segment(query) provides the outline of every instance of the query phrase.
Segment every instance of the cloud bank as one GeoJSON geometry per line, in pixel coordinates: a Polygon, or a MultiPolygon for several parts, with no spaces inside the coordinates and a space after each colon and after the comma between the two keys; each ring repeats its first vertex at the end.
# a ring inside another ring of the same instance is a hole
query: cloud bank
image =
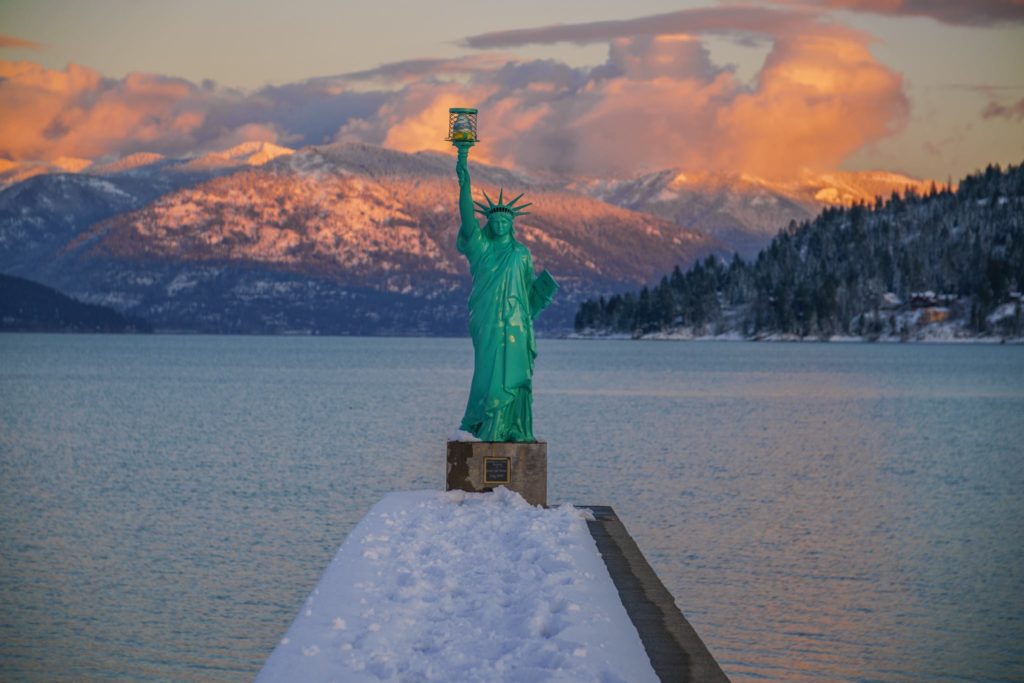
{"type": "Polygon", "coordinates": [[[1024,97],[1013,104],[1005,105],[995,101],[989,102],[987,106],[982,110],[981,115],[983,119],[1002,118],[1013,120],[1024,120],[1024,97]]]}
{"type": "Polygon", "coordinates": [[[930,18],[949,25],[972,26],[990,26],[1001,23],[1024,22],[1024,0],[773,0],[777,3],[791,5],[797,4],[828,9],[868,13],[890,16],[919,17],[930,18]]]}
{"type": "MultiPolygon", "coordinates": [[[[463,79],[438,82],[436,77],[407,84],[376,120],[352,123],[341,132],[403,149],[442,148],[435,127],[447,107],[461,104],[481,107],[481,135],[489,143],[478,148],[488,161],[524,167],[600,175],[668,167],[742,171],[769,177],[789,176],[802,169],[833,169],[851,153],[902,128],[910,110],[900,75],[876,61],[868,49],[870,37],[804,11],[728,6],[682,11],[623,21],[610,21],[496,32],[467,37],[465,44],[478,48],[512,48],[533,44],[610,42],[607,62],[591,69],[576,69],[550,61],[510,62],[498,70],[462,73],[463,79]],[[769,54],[753,85],[742,84],[731,68],[715,65],[701,38],[708,33],[770,43],[769,54]]],[[[380,71],[362,77],[380,77],[380,71]]]]}
{"type": "Polygon", "coordinates": [[[473,151],[476,159],[534,170],[605,175],[668,167],[736,171],[781,178],[805,169],[833,169],[853,152],[902,128],[909,109],[900,74],[875,60],[869,49],[871,38],[803,7],[754,7],[725,5],[620,21],[583,23],[488,33],[465,38],[466,45],[484,52],[456,59],[422,59],[386,64],[374,69],[265,88],[250,93],[153,74],[132,74],[117,80],[73,64],[58,72],[29,62],[0,62],[0,156],[16,160],[51,160],[61,155],[97,159],[139,152],[181,155],[257,138],[292,146],[357,140],[408,151],[448,148],[443,141],[448,106],[479,106],[482,143],[473,151]],[[583,69],[552,60],[523,60],[491,50],[563,42],[608,44],[608,58],[601,64],[583,69]],[[731,66],[716,64],[703,40],[708,34],[769,45],[767,58],[752,84],[741,81],[731,66]]]}
{"type": "Polygon", "coordinates": [[[329,84],[312,82],[269,87],[250,93],[219,87],[211,82],[195,84],[183,79],[154,74],[132,73],[120,79],[106,78],[94,70],[71,63],[63,70],[51,70],[29,61],[0,61],[0,157],[15,160],[49,161],[61,156],[101,159],[141,152],[181,155],[226,147],[239,142],[256,139],[292,145],[330,143],[342,123],[352,117],[369,116],[386,101],[385,93],[336,91],[329,84]]]}
{"type": "Polygon", "coordinates": [[[813,22],[813,15],[806,12],[750,6],[727,6],[690,9],[630,19],[555,25],[543,27],[500,31],[470,36],[463,41],[467,47],[482,49],[565,42],[577,44],[589,44],[627,37],[681,34],[747,34],[780,35],[790,33],[796,28],[807,27],[813,22]]]}

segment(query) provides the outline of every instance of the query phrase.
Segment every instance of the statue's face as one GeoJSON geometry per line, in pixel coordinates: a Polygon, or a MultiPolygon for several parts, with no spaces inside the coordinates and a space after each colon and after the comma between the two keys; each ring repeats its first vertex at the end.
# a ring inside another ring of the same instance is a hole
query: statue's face
{"type": "Polygon", "coordinates": [[[510,233],[512,229],[513,221],[512,217],[508,213],[499,212],[491,215],[487,221],[493,235],[497,237],[502,237],[510,233]]]}

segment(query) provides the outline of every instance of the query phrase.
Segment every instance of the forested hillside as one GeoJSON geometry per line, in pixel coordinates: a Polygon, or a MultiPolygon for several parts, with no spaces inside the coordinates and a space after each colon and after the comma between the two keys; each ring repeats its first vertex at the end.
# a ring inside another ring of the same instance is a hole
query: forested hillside
{"type": "Polygon", "coordinates": [[[0,332],[22,331],[43,332],[152,332],[150,324],[138,318],[124,315],[108,307],[84,303],[71,298],[53,289],[22,278],[0,274],[0,332]]]}
{"type": "Polygon", "coordinates": [[[736,257],[730,262],[709,257],[683,273],[678,267],[651,289],[583,302],[575,318],[577,332],[648,334],[675,332],[678,336],[733,335],[756,338],[774,335],[827,338],[841,336],[918,338],[942,325],[946,337],[985,336],[1020,337],[1024,332],[1021,311],[1021,289],[1024,284],[1024,165],[1002,170],[997,165],[962,180],[955,191],[934,187],[923,195],[911,191],[869,204],[825,209],[815,220],[787,226],[751,263],[736,257]]]}

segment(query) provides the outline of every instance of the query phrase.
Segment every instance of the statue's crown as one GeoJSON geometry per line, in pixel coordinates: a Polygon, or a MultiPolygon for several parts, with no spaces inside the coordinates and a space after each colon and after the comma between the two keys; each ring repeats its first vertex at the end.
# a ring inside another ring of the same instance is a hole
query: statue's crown
{"type": "Polygon", "coordinates": [[[487,194],[483,192],[488,204],[486,207],[482,202],[473,201],[477,208],[474,210],[488,217],[495,213],[501,212],[510,214],[513,218],[522,215],[529,215],[529,213],[521,210],[533,204],[527,203],[516,206],[515,203],[522,197],[524,193],[522,193],[507,203],[503,203],[503,187],[499,192],[499,198],[497,203],[494,203],[487,194]]]}

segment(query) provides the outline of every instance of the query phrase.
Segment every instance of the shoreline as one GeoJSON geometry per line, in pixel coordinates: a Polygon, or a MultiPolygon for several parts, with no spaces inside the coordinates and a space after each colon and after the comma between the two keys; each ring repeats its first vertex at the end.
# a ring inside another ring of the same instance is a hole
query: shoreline
{"type": "Polygon", "coordinates": [[[836,335],[827,338],[784,334],[776,334],[748,337],[733,333],[718,335],[698,335],[670,332],[658,332],[636,336],[624,333],[573,333],[556,338],[568,340],[606,341],[681,342],[745,342],[756,343],[873,344],[936,344],[969,345],[973,344],[992,345],[1024,345],[1024,337],[953,337],[931,336],[903,338],[896,336],[887,336],[874,338],[836,335]]]}
{"type": "MultiPolygon", "coordinates": [[[[551,333],[537,333],[537,340],[596,341],[694,342],[714,342],[846,344],[850,343],[881,344],[1024,345],[1024,337],[954,337],[932,336],[901,339],[897,336],[886,336],[875,338],[835,335],[828,338],[778,334],[747,337],[733,333],[718,335],[694,335],[686,333],[660,332],[636,336],[624,333],[551,333]]],[[[452,335],[338,334],[311,334],[291,332],[272,333],[217,333],[182,330],[155,330],[149,333],[129,332],[6,330],[0,330],[0,338],[7,337],[42,335],[57,336],[148,337],[221,337],[244,338],[301,338],[318,339],[341,338],[382,339],[469,339],[469,335],[459,336],[452,335]]]]}

